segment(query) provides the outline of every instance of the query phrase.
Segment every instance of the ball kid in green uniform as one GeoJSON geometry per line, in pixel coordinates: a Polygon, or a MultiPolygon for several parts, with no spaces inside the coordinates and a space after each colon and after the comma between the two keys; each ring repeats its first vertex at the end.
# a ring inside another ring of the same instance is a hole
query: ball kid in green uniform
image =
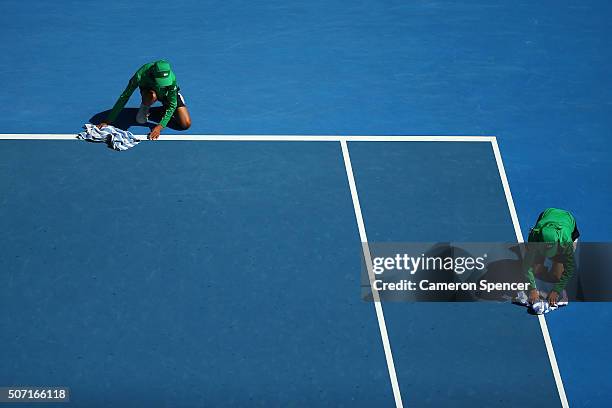
{"type": "Polygon", "coordinates": [[[529,299],[532,304],[540,299],[540,294],[536,284],[536,277],[555,284],[548,297],[548,301],[551,306],[556,305],[558,301],[568,301],[565,289],[575,270],[575,252],[579,233],[575,219],[571,213],[565,210],[554,208],[548,208],[540,214],[535,226],[531,230],[528,240],[526,255],[524,259],[523,267],[529,284],[529,299]],[[552,263],[550,271],[543,265],[546,258],[550,259],[552,263]]]}
{"type": "Polygon", "coordinates": [[[171,119],[179,130],[187,130],[191,125],[191,119],[183,97],[177,84],[176,77],[167,60],[159,60],[144,65],[137,70],[130,80],[127,86],[114,105],[105,122],[100,123],[98,127],[100,128],[108,124],[112,124],[129,99],[136,88],[140,89],[142,101],[135,120],[142,125],[148,122],[149,108],[157,101],[161,102],[165,109],[164,115],[157,125],[149,132],[149,139],[156,140],[171,119]]]}

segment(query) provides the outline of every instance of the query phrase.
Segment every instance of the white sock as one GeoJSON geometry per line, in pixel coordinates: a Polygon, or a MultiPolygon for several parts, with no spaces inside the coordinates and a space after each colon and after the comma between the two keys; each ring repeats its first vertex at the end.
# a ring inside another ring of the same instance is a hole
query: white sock
{"type": "Polygon", "coordinates": [[[144,124],[147,123],[148,119],[149,111],[149,106],[142,104],[141,104],[137,114],[136,117],[136,122],[140,124],[144,124]]]}

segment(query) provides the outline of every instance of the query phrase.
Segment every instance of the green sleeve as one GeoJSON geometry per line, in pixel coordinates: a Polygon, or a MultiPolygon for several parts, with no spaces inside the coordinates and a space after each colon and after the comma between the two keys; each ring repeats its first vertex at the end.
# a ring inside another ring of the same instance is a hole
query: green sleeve
{"type": "Polygon", "coordinates": [[[564,271],[558,283],[554,286],[553,290],[558,293],[561,293],[565,288],[569,282],[573,275],[575,270],[575,258],[573,249],[573,245],[570,244],[565,250],[566,261],[564,264],[564,271]]]}
{"type": "Polygon", "coordinates": [[[130,80],[127,86],[118,99],[114,105],[112,109],[107,118],[107,123],[111,124],[117,117],[120,111],[122,110],[134,91],[138,86],[138,80],[135,74],[130,80]]]}
{"type": "Polygon", "coordinates": [[[159,123],[161,126],[166,127],[169,121],[175,112],[177,107],[177,91],[175,85],[174,89],[168,92],[168,99],[167,97],[168,102],[164,116],[159,123]]]}
{"type": "Polygon", "coordinates": [[[532,249],[531,251],[527,250],[525,256],[523,260],[523,268],[525,271],[525,276],[529,283],[529,289],[537,289],[535,279],[534,273],[533,264],[535,260],[535,256],[532,249]]]}
{"type": "Polygon", "coordinates": [[[119,113],[123,108],[129,99],[136,88],[140,85],[141,81],[145,75],[147,70],[152,66],[152,63],[148,63],[140,67],[132,77],[129,82],[125,89],[120,96],[113,107],[107,118],[107,123],[111,124],[117,117],[119,113]]]}

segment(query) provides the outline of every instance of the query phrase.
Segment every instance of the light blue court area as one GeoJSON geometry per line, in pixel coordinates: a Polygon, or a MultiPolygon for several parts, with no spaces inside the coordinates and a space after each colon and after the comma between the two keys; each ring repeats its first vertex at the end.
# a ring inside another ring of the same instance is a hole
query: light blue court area
{"type": "Polygon", "coordinates": [[[0,384],[70,384],[74,406],[317,406],[392,405],[393,399],[373,306],[359,300],[359,239],[339,143],[201,142],[145,143],[122,155],[100,146],[76,141],[2,141],[2,215],[2,255],[0,268],[6,276],[0,294],[0,384]]]}
{"type": "Polygon", "coordinates": [[[347,142],[349,156],[343,157],[340,141],[180,141],[146,142],[125,153],[116,153],[103,146],[68,140],[2,140],[0,162],[3,197],[0,204],[3,253],[0,262],[6,280],[0,291],[0,383],[69,386],[72,391],[72,407],[123,406],[396,406],[395,386],[405,406],[517,406],[528,396],[538,404],[561,405],[538,320],[507,304],[383,304],[385,323],[379,321],[373,304],[360,300],[360,241],[345,159],[350,159],[365,227],[371,242],[447,240],[513,240],[514,229],[491,142],[347,142]],[[383,344],[389,343],[395,368],[390,368],[383,344]],[[381,335],[380,324],[389,332],[381,335]]]}

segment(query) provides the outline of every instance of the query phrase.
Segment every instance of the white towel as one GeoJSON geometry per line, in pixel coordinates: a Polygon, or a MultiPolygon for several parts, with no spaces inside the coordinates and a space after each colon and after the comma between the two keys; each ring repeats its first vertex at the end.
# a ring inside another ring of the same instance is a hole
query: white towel
{"type": "Polygon", "coordinates": [[[140,142],[131,132],[119,129],[113,126],[108,125],[99,129],[94,125],[88,123],[82,126],[85,130],[77,135],[77,138],[84,140],[95,142],[104,142],[108,144],[108,146],[117,151],[124,151],[136,145],[140,142]]]}
{"type": "Polygon", "coordinates": [[[517,295],[513,300],[513,303],[525,306],[531,309],[536,315],[546,314],[568,304],[568,301],[559,301],[556,306],[550,306],[547,300],[541,300],[532,304],[529,303],[527,293],[520,291],[517,295]]]}

